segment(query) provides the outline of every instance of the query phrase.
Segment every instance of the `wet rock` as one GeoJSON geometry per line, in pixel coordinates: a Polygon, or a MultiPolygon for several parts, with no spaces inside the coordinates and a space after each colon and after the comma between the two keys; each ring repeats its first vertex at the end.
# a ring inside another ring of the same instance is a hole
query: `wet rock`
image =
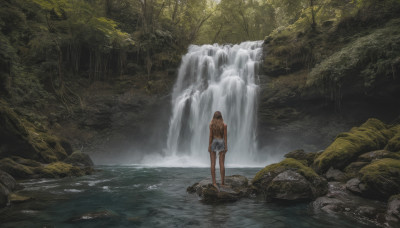
{"type": "Polygon", "coordinates": [[[371,206],[360,206],[356,209],[355,213],[356,213],[360,216],[365,217],[369,219],[375,219],[378,213],[378,210],[375,208],[371,206]]]}
{"type": "MultiPolygon", "coordinates": [[[[346,184],[339,182],[329,182],[328,187],[329,185],[328,193],[327,195],[320,197],[310,204],[311,208],[316,212],[321,211],[326,213],[333,214],[338,213],[343,215],[348,216],[356,220],[367,222],[365,223],[378,224],[379,222],[379,215],[385,211],[385,203],[379,201],[367,199],[354,194],[347,189],[346,184]]],[[[351,180],[358,183],[359,183],[359,180],[351,180]]]]}
{"type": "Polygon", "coordinates": [[[372,162],[372,161],[384,158],[391,158],[400,159],[400,155],[399,153],[395,153],[385,150],[375,150],[377,151],[373,151],[366,153],[363,154],[358,157],[358,160],[362,162],[372,162]]]}
{"type": "Polygon", "coordinates": [[[394,225],[399,225],[400,223],[400,194],[391,197],[388,202],[387,209],[385,216],[385,218],[388,224],[394,227],[396,226],[394,225]]]}
{"type": "Polygon", "coordinates": [[[10,193],[9,189],[1,183],[0,184],[0,208],[3,207],[7,206],[9,203],[8,196],[10,193]]]}
{"type": "Polygon", "coordinates": [[[335,198],[330,198],[325,196],[317,198],[313,203],[312,201],[312,206],[314,209],[321,210],[325,212],[330,214],[335,213],[342,211],[344,211],[345,207],[344,206],[345,203],[344,202],[340,200],[335,198]]]}
{"type": "Polygon", "coordinates": [[[365,185],[361,183],[361,181],[357,178],[351,178],[346,184],[346,188],[353,193],[357,194],[361,194],[364,190],[365,192],[365,185]]]}
{"type": "Polygon", "coordinates": [[[346,179],[346,178],[345,174],[341,171],[333,168],[331,166],[330,169],[326,172],[325,177],[326,177],[328,181],[342,181],[346,179]]]}
{"type": "Polygon", "coordinates": [[[313,193],[309,182],[303,176],[298,173],[291,170],[287,170],[277,175],[272,181],[266,190],[267,198],[274,200],[288,200],[292,201],[297,200],[305,200],[313,198],[313,193]]]}
{"type": "Polygon", "coordinates": [[[326,194],[328,188],[326,180],[315,173],[311,168],[306,166],[304,162],[291,158],[287,158],[279,163],[278,163],[267,166],[256,174],[252,182],[258,193],[262,193],[267,200],[278,200],[297,201],[312,200],[319,196],[326,194]]]}
{"type": "Polygon", "coordinates": [[[94,164],[90,157],[86,154],[79,151],[75,151],[68,157],[63,161],[66,163],[71,164],[77,166],[86,167],[90,167],[94,165],[94,164]]]}
{"type": "Polygon", "coordinates": [[[12,176],[5,172],[0,170],[0,183],[4,186],[11,191],[15,190],[17,188],[17,184],[15,180],[12,176]]]}
{"type": "Polygon", "coordinates": [[[235,201],[239,199],[249,195],[250,191],[249,190],[248,181],[246,177],[239,175],[235,175],[231,176],[225,176],[225,186],[218,185],[218,188],[212,185],[212,179],[207,179],[203,180],[187,188],[187,193],[196,193],[203,201],[208,202],[220,202],[235,201]]]}

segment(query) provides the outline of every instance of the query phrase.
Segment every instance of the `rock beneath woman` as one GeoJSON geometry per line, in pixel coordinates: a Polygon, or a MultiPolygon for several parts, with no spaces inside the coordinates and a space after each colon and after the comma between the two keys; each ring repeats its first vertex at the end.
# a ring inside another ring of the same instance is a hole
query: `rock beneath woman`
{"type": "Polygon", "coordinates": [[[248,180],[246,177],[239,175],[234,175],[230,176],[225,176],[225,186],[218,185],[218,188],[213,185],[211,179],[205,179],[187,188],[187,193],[195,193],[205,202],[213,203],[218,202],[224,202],[235,201],[241,198],[248,196],[250,193],[250,189],[248,185],[248,180]]]}

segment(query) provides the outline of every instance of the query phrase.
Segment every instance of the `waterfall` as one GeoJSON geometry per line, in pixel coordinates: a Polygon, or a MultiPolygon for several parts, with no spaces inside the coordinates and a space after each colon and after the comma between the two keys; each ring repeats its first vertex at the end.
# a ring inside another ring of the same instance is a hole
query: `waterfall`
{"type": "Polygon", "coordinates": [[[172,95],[172,111],[165,154],[166,158],[186,158],[185,162],[208,166],[210,161],[208,150],[209,130],[209,124],[215,111],[221,111],[224,121],[228,126],[228,152],[225,159],[227,165],[250,165],[256,163],[256,119],[258,84],[257,86],[259,65],[262,55],[262,40],[252,42],[246,42],[236,45],[190,45],[187,55],[183,56],[172,95]]]}

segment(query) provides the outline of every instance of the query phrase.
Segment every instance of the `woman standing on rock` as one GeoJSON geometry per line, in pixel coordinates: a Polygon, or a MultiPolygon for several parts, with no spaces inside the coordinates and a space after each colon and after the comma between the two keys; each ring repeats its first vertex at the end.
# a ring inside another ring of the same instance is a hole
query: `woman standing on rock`
{"type": "Polygon", "coordinates": [[[213,116],[213,118],[210,124],[210,128],[209,145],[208,150],[210,154],[211,164],[211,171],[213,186],[217,187],[215,175],[216,153],[219,152],[219,160],[221,179],[221,185],[224,186],[225,170],[224,165],[225,155],[227,151],[227,125],[223,121],[222,115],[220,111],[216,111],[213,116]]]}

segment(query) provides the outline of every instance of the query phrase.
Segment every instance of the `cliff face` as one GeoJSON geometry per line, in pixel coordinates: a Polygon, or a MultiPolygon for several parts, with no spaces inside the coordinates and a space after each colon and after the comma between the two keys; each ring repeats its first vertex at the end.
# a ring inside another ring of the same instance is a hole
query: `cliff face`
{"type": "Polygon", "coordinates": [[[355,17],[336,24],[327,21],[316,30],[310,30],[303,32],[285,31],[266,38],[264,48],[263,73],[260,77],[261,87],[259,106],[259,146],[262,148],[266,146],[279,150],[290,150],[298,148],[315,151],[325,148],[339,132],[346,131],[372,117],[378,118],[390,123],[397,122],[400,111],[400,50],[400,19],[393,17],[380,17],[370,18],[355,17]]]}
{"type": "MultiPolygon", "coordinates": [[[[43,134],[53,141],[57,142],[56,147],[68,145],[68,155],[74,150],[79,150],[91,154],[96,164],[107,163],[129,162],[133,163],[151,149],[159,152],[165,142],[165,137],[167,130],[170,113],[170,98],[168,94],[172,87],[175,76],[175,70],[153,72],[152,80],[148,82],[146,75],[127,75],[118,77],[108,81],[97,81],[93,82],[89,80],[73,78],[66,78],[66,83],[76,99],[66,104],[61,102],[59,97],[51,91],[43,90],[43,84],[36,80],[23,80],[24,86],[14,82],[10,96],[0,99],[0,120],[5,123],[0,126],[0,159],[16,155],[42,162],[52,162],[63,158],[52,159],[40,157],[40,149],[30,148],[40,142],[43,134]],[[23,128],[14,123],[21,123],[33,130],[30,138],[23,128]],[[130,157],[131,161],[123,160],[130,157]],[[36,88],[42,88],[39,92],[36,88]]],[[[28,79],[34,79],[35,75],[31,74],[28,79]]],[[[54,156],[46,153],[42,156],[54,156]]],[[[20,75],[16,75],[16,80],[19,80],[20,75]]],[[[63,149],[55,150],[65,153],[63,149]]]]}

